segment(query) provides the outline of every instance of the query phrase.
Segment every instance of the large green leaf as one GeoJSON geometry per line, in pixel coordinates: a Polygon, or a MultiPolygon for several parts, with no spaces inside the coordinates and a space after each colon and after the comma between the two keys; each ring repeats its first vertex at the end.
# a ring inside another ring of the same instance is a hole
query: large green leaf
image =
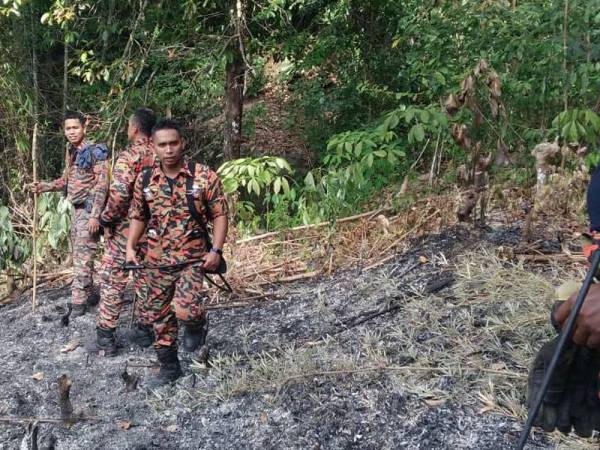
{"type": "Polygon", "coordinates": [[[424,139],[425,134],[423,126],[420,124],[415,124],[411,129],[409,133],[413,137],[414,141],[418,142],[422,142],[424,139]]]}

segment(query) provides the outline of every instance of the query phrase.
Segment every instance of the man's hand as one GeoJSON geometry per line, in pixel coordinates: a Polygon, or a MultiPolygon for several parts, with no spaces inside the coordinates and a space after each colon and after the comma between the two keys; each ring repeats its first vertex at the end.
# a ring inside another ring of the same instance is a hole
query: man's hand
{"type": "Polygon", "coordinates": [[[89,218],[88,223],[88,230],[91,235],[97,234],[100,228],[100,223],[98,219],[94,218],[89,218]]]}
{"type": "MultiPolygon", "coordinates": [[[[563,420],[570,417],[571,395],[565,396],[571,371],[576,354],[576,347],[571,345],[562,353],[558,364],[550,382],[540,409],[534,421],[534,425],[542,428],[549,433],[558,428],[567,434],[571,429],[570,420],[563,420]]],[[[531,409],[539,394],[548,367],[557,347],[558,337],[542,346],[536,357],[529,373],[527,401],[527,408],[531,409]]]]}
{"type": "Polygon", "coordinates": [[[126,249],[126,254],[125,258],[126,264],[133,264],[138,265],[139,263],[137,259],[137,257],[136,250],[128,246],[126,249]]]}
{"type": "Polygon", "coordinates": [[[212,271],[216,270],[219,266],[221,260],[221,256],[217,253],[213,252],[209,252],[204,255],[204,262],[202,266],[201,267],[206,270],[208,271],[212,271]]]}
{"type": "Polygon", "coordinates": [[[43,191],[41,182],[33,182],[25,185],[25,189],[26,189],[32,192],[32,193],[39,194],[45,192],[43,191]]]}
{"type": "Polygon", "coordinates": [[[114,231],[112,227],[103,227],[103,234],[105,239],[110,239],[113,237],[114,233],[114,231]]]}
{"type": "MultiPolygon", "coordinates": [[[[584,346],[591,348],[600,348],[600,284],[593,284],[589,290],[581,310],[577,318],[573,334],[573,340],[577,345],[584,346]]],[[[563,327],[576,301],[577,294],[574,294],[558,308],[554,316],[557,322],[563,327]]]]}
{"type": "Polygon", "coordinates": [[[111,223],[106,223],[102,221],[100,221],[101,227],[102,225],[103,235],[105,239],[111,239],[114,235],[115,230],[115,226],[111,223]]]}

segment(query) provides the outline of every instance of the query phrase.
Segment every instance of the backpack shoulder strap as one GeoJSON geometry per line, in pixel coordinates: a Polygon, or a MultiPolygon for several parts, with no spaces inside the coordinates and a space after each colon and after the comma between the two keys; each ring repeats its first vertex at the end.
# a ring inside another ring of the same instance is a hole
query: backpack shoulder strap
{"type": "MultiPolygon", "coordinates": [[[[142,191],[144,191],[149,185],[152,174],[152,167],[147,167],[142,170],[141,174],[142,178],[142,191]]],[[[144,207],[144,212],[146,217],[150,219],[150,212],[148,204],[145,195],[143,195],[144,207]]]]}
{"type": "Polygon", "coordinates": [[[207,226],[199,212],[197,208],[194,199],[193,192],[193,188],[196,175],[196,165],[195,161],[189,161],[188,169],[193,176],[186,178],[186,196],[189,212],[192,217],[198,224],[202,229],[205,235],[209,249],[212,245],[209,232],[208,231],[207,226]]]}
{"type": "Polygon", "coordinates": [[[152,173],[152,169],[151,167],[147,167],[142,169],[142,190],[146,189],[149,186],[150,180],[152,173]]]}

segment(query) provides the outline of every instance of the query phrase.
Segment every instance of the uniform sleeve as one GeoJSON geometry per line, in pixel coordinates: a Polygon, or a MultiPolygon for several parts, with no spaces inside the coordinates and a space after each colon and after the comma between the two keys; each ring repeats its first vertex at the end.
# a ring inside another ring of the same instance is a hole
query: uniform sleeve
{"type": "Polygon", "coordinates": [[[40,183],[42,192],[50,192],[63,190],[66,185],[66,180],[64,176],[61,177],[55,180],[47,182],[42,182],[40,183]]]}
{"type": "Polygon", "coordinates": [[[46,182],[41,182],[42,191],[47,192],[59,191],[64,189],[67,183],[68,177],[68,170],[69,172],[68,161],[64,170],[63,169],[63,174],[58,178],[52,181],[46,182]]]}
{"type": "Polygon", "coordinates": [[[100,221],[104,226],[127,217],[128,210],[133,190],[135,179],[135,173],[132,166],[133,162],[129,152],[124,152],[118,158],[113,169],[112,175],[112,179],[108,193],[107,201],[100,217],[100,221]]]}
{"type": "Polygon", "coordinates": [[[222,183],[218,176],[214,171],[210,171],[208,177],[208,189],[205,190],[205,201],[208,210],[207,213],[209,218],[213,220],[220,216],[228,215],[228,204],[223,190],[222,183]]]}
{"type": "Polygon", "coordinates": [[[101,212],[104,206],[108,189],[108,178],[109,160],[108,158],[104,160],[97,160],[94,165],[93,168],[96,179],[96,183],[92,189],[91,195],[92,201],[92,209],[90,215],[91,218],[99,218],[101,212]]]}
{"type": "Polygon", "coordinates": [[[147,220],[146,212],[145,201],[142,188],[142,176],[138,176],[135,182],[133,190],[132,201],[131,206],[129,212],[129,218],[132,219],[146,222],[147,220]]]}

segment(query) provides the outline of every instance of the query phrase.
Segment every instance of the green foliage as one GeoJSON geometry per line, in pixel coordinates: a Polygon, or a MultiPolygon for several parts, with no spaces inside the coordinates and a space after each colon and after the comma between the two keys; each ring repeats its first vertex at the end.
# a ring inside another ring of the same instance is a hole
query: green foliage
{"type": "Polygon", "coordinates": [[[11,222],[10,212],[6,206],[0,205],[0,272],[9,268],[19,268],[27,259],[31,251],[29,241],[16,233],[11,222]]]}
{"type": "Polygon", "coordinates": [[[48,193],[40,196],[38,204],[38,235],[36,253],[37,257],[41,259],[48,255],[49,250],[54,250],[58,252],[64,252],[68,247],[71,222],[71,204],[59,193],[48,193]]]}
{"type": "Polygon", "coordinates": [[[286,160],[278,157],[265,156],[257,158],[243,158],[226,162],[218,169],[218,173],[221,177],[223,184],[226,193],[233,193],[240,187],[244,188],[248,194],[254,194],[258,196],[262,194],[271,192],[276,195],[283,191],[286,194],[289,190],[289,184],[286,176],[293,172],[292,168],[286,160]]]}
{"type": "MultiPolygon", "coordinates": [[[[553,127],[551,131],[557,135],[564,143],[575,144],[583,146],[595,146],[600,136],[600,117],[594,111],[587,109],[571,109],[560,113],[554,119],[552,123],[553,127]]],[[[592,170],[600,164],[600,153],[597,149],[593,148],[585,157],[584,161],[588,169],[592,170]]]]}
{"type": "MultiPolygon", "coordinates": [[[[34,120],[40,123],[41,178],[53,178],[61,172],[64,149],[60,128],[60,112],[64,106],[93,114],[96,137],[124,145],[123,125],[130,110],[144,104],[164,114],[168,112],[184,123],[190,148],[208,158],[218,158],[222,144],[219,129],[226,66],[241,43],[245,50],[244,61],[251,68],[242,81],[247,97],[264,97],[273,92],[285,93],[289,131],[303,138],[317,165],[288,168],[254,157],[261,154],[252,144],[254,128],[273,113],[259,107],[247,108],[244,120],[244,154],[252,157],[229,164],[224,181],[229,192],[240,192],[238,216],[249,229],[316,221],[353,211],[371,195],[402,178],[419,157],[425,166],[438,139],[444,147],[442,166],[451,172],[465,156],[451,143],[448,123],[439,106],[482,58],[498,73],[506,116],[500,124],[485,118],[469,136],[489,151],[498,140],[506,143],[521,169],[531,163],[527,150],[547,137],[548,129],[564,141],[593,146],[600,134],[598,117],[592,112],[600,87],[600,58],[596,49],[600,33],[600,0],[570,0],[565,52],[563,45],[564,1],[523,0],[513,9],[508,1],[425,2],[421,0],[371,0],[260,0],[243,3],[242,33],[238,35],[230,0],[138,2],[130,1],[2,0],[0,4],[0,88],[4,94],[0,100],[0,147],[4,157],[0,165],[0,199],[5,200],[22,194],[20,187],[29,179],[31,130],[34,120]],[[63,106],[63,68],[68,86],[63,106]],[[35,52],[39,65],[36,72],[31,59],[35,52]],[[561,113],[567,104],[579,108],[561,113]],[[40,88],[33,90],[34,71],[40,88]],[[62,61],[67,43],[68,61],[62,61]]],[[[59,250],[66,246],[65,205],[53,198],[44,227],[47,246],[59,250]]],[[[467,124],[474,119],[465,109],[455,119],[467,124]]],[[[450,181],[453,173],[441,175],[450,181]]],[[[600,158],[595,152],[588,159],[600,158]]]]}
{"type": "Polygon", "coordinates": [[[20,14],[20,8],[24,0],[2,0],[2,2],[0,5],[0,16],[8,16],[12,15],[19,16],[20,14]]]}
{"type": "Polygon", "coordinates": [[[256,215],[256,205],[261,197],[263,206],[268,208],[274,205],[281,207],[282,199],[292,195],[288,178],[294,171],[285,159],[270,156],[255,158],[243,158],[226,162],[217,170],[220,175],[225,193],[230,194],[240,191],[241,197],[236,204],[237,208],[236,212],[243,228],[254,229],[260,225],[260,216],[256,215]],[[255,200],[250,201],[245,199],[255,200]]]}
{"type": "Polygon", "coordinates": [[[424,140],[448,128],[448,120],[435,106],[424,108],[403,105],[384,115],[374,126],[359,130],[345,132],[332,136],[327,145],[327,153],[323,159],[324,166],[308,172],[304,180],[304,188],[298,199],[298,212],[305,223],[327,219],[332,219],[342,213],[351,211],[354,206],[365,200],[375,191],[403,176],[402,168],[406,169],[407,150],[425,144],[424,140]]]}
{"type": "Polygon", "coordinates": [[[585,145],[586,144],[594,144],[600,136],[600,117],[594,111],[587,109],[572,109],[560,113],[552,122],[553,129],[563,141],[570,143],[585,145]]]}

